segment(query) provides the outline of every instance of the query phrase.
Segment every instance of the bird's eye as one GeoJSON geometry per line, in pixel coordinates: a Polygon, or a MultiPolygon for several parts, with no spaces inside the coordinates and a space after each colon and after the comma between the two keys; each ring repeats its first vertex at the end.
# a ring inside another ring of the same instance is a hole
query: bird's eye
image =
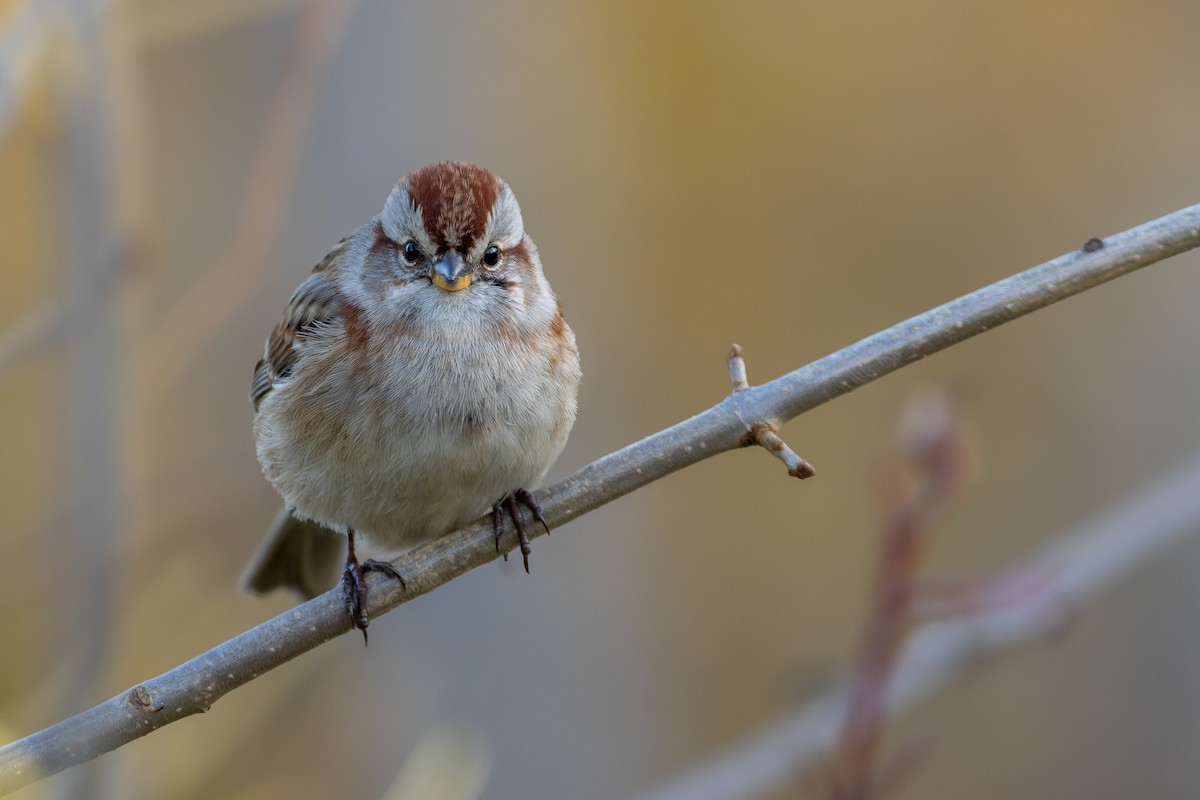
{"type": "Polygon", "coordinates": [[[501,256],[501,250],[496,245],[491,245],[484,251],[482,259],[485,266],[494,267],[499,263],[501,256]]]}
{"type": "Polygon", "coordinates": [[[420,249],[415,241],[409,240],[403,244],[402,250],[405,260],[410,264],[416,263],[420,257],[420,249]]]}

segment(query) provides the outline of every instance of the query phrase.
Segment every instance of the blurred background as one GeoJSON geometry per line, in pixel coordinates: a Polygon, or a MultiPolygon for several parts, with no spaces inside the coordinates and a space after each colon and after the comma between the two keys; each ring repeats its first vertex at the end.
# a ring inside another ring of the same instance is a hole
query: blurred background
{"type": "MultiPolygon", "coordinates": [[[[724,357],[735,340],[745,348],[751,383],[762,383],[927,308],[1102,237],[1200,200],[1200,6],[1191,0],[853,3],[394,3],[381,0],[3,0],[0,8],[0,273],[9,310],[0,324],[0,725],[5,741],[35,731],[159,673],[288,608],[289,597],[244,597],[236,580],[280,503],[255,462],[247,395],[253,366],[291,291],[336,240],[376,213],[401,174],[444,157],[479,162],[511,183],[581,347],[585,372],[577,427],[551,479],[718,402],[730,389],[724,357]]],[[[854,661],[881,530],[873,483],[906,397],[923,386],[947,387],[972,421],[982,469],[935,539],[929,573],[979,577],[1014,564],[1198,449],[1200,257],[1188,253],[932,357],[789,423],[783,435],[819,472],[801,485],[757,449],[722,455],[623,498],[535,542],[531,576],[513,562],[488,565],[372,623],[371,648],[347,635],[237,690],[212,709],[16,795],[21,798],[384,798],[431,742],[450,742],[448,768],[488,798],[616,798],[652,789],[791,713],[854,661]]],[[[1056,642],[1023,652],[892,726],[891,741],[916,725],[937,733],[895,797],[1194,797],[1199,786],[1200,543],[1172,550],[1089,605],[1056,642]]],[[[770,797],[821,796],[821,779],[784,782],[770,797]]]]}

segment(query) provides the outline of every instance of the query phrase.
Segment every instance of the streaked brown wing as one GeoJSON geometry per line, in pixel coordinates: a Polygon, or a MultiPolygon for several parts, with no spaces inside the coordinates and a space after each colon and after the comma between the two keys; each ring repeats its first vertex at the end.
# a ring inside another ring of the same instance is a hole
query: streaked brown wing
{"type": "Polygon", "coordinates": [[[346,237],[339,242],[314,269],[312,274],[296,290],[284,311],[282,320],[275,327],[266,342],[263,358],[256,364],[250,395],[255,412],[276,383],[290,376],[300,355],[294,344],[305,331],[338,318],[342,312],[342,300],[327,268],[343,255],[347,243],[351,237],[346,237]]]}

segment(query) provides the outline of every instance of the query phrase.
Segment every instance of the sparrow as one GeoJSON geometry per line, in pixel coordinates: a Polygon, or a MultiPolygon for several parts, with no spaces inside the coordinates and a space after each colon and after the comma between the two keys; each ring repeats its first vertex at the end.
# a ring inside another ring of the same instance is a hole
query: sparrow
{"type": "Polygon", "coordinates": [[[380,213],[337,244],[293,294],[255,369],[251,390],[257,456],[265,476],[286,504],[243,576],[243,588],[259,593],[284,585],[309,598],[332,585],[344,535],[347,543],[341,582],[346,609],[365,639],[368,623],[365,574],[374,571],[404,582],[399,572],[385,560],[469,523],[491,510],[499,551],[499,527],[505,510],[516,525],[526,572],[530,548],[521,505],[545,526],[541,511],[528,489],[537,487],[563,448],[575,420],[581,371],[574,335],[545,276],[535,244],[525,231],[519,203],[506,183],[485,168],[451,160],[424,166],[397,182],[380,213]]]}

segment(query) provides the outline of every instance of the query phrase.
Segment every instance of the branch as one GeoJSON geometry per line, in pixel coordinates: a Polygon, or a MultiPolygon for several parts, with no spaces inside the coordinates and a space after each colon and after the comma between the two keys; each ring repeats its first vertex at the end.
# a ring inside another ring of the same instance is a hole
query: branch
{"type": "MultiPolygon", "coordinates": [[[[891,715],[915,705],[986,659],[997,659],[1060,630],[1067,613],[1179,539],[1200,535],[1200,456],[1155,481],[1098,518],[1056,542],[1027,563],[1006,573],[1010,576],[1039,576],[1034,586],[1021,598],[989,604],[986,612],[922,625],[914,634],[889,679],[889,689],[883,713],[891,715]]],[[[846,685],[811,700],[796,714],[762,732],[723,755],[653,791],[638,796],[637,800],[730,800],[755,796],[825,765],[843,725],[851,689],[846,685]]]]}
{"type": "Polygon", "coordinates": [[[197,355],[212,341],[206,333],[227,325],[241,307],[252,301],[268,276],[274,245],[279,240],[307,135],[333,58],[338,54],[357,3],[340,0],[308,0],[303,5],[286,52],[280,82],[271,99],[229,247],[215,263],[209,266],[154,334],[146,338],[146,348],[137,356],[136,367],[143,378],[140,385],[159,396],[190,368],[197,355]],[[228,290],[233,284],[240,288],[235,293],[228,290]]]}
{"type": "Polygon", "coordinates": [[[911,634],[919,571],[934,523],[961,492],[969,469],[969,438],[961,421],[943,394],[927,392],[913,396],[902,418],[900,440],[882,477],[885,519],[882,545],[860,654],[847,693],[847,703],[839,741],[832,758],[830,796],[838,800],[864,800],[880,795],[878,778],[873,774],[886,718],[887,698],[897,664],[911,634]]]}
{"type": "Polygon", "coordinates": [[[0,135],[6,133],[31,87],[36,84],[38,67],[44,62],[45,54],[55,43],[53,32],[58,14],[46,4],[25,3],[8,6],[3,24],[0,28],[0,135]]]}
{"type": "MultiPolygon", "coordinates": [[[[539,501],[549,524],[559,526],[662,477],[714,455],[745,445],[754,423],[780,423],[953,344],[1122,275],[1200,245],[1200,206],[1192,206],[1112,237],[1090,252],[1076,251],[942,305],[771,382],[734,393],[707,411],[604,457],[541,493],[539,501]]],[[[206,710],[229,691],[351,629],[338,591],[331,591],[262,624],[157,677],[136,686],[87,711],[0,749],[0,794],[105,753],[171,722],[206,710]]],[[[390,581],[372,580],[371,613],[375,617],[497,557],[490,520],[482,520],[406,554],[395,562],[407,581],[406,591],[390,581]]],[[[506,526],[503,548],[510,551],[517,543],[510,526],[506,526]]]]}

